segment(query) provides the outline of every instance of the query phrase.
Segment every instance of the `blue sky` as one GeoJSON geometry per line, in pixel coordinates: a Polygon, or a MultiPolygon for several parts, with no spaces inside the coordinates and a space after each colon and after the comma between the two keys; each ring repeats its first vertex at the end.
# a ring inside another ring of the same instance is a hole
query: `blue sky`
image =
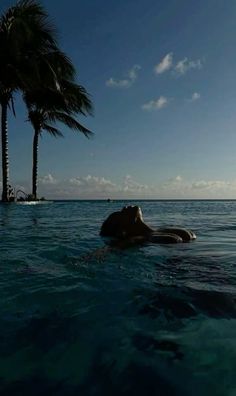
{"type": "MultiPolygon", "coordinates": [[[[55,139],[44,134],[40,142],[39,173],[40,177],[39,194],[54,198],[236,198],[236,52],[235,48],[236,26],[236,0],[120,0],[88,0],[84,2],[76,0],[42,0],[58,28],[60,44],[72,59],[78,72],[78,80],[91,94],[95,109],[94,117],[80,120],[95,133],[94,139],[89,140],[62,127],[65,139],[55,139]]],[[[12,184],[23,187],[30,192],[32,147],[32,128],[24,121],[27,117],[24,106],[16,95],[17,118],[9,117],[10,176],[12,184]]],[[[1,0],[1,12],[14,2],[7,0],[1,0]]]]}

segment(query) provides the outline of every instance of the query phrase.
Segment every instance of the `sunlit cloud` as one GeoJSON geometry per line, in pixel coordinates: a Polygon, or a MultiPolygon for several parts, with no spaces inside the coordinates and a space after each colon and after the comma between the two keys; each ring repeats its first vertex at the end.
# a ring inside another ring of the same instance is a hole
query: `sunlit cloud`
{"type": "Polygon", "coordinates": [[[156,74],[161,74],[167,71],[172,67],[173,59],[173,55],[172,53],[168,53],[168,54],[164,56],[162,60],[155,66],[154,70],[156,74]]]}
{"type": "Polygon", "coordinates": [[[171,52],[166,55],[163,58],[154,68],[155,73],[157,74],[161,74],[167,71],[172,70],[174,75],[179,76],[181,76],[187,73],[189,70],[194,69],[200,69],[204,66],[201,59],[192,60],[187,57],[185,57],[175,63],[173,60],[173,53],[171,52]]]}
{"type": "Polygon", "coordinates": [[[116,88],[128,88],[132,85],[130,80],[126,79],[120,80],[115,80],[112,76],[110,79],[106,81],[106,85],[109,87],[116,88]]]}
{"type": "Polygon", "coordinates": [[[127,76],[127,77],[123,79],[116,79],[112,77],[107,80],[106,82],[106,86],[113,88],[128,88],[132,86],[136,80],[138,76],[138,73],[141,68],[141,66],[139,65],[135,65],[128,71],[127,76]]]}
{"type": "Polygon", "coordinates": [[[174,68],[174,71],[176,75],[180,76],[186,74],[189,70],[194,69],[200,69],[203,67],[202,62],[200,59],[195,60],[191,60],[186,57],[179,61],[178,61],[174,68]]]}
{"type": "Polygon", "coordinates": [[[88,191],[101,192],[109,191],[113,191],[116,187],[116,185],[109,180],[104,178],[105,177],[98,177],[89,175],[84,177],[71,178],[68,183],[72,186],[79,186],[79,187],[88,191]]]}
{"type": "Polygon", "coordinates": [[[156,100],[152,100],[142,105],[142,109],[146,111],[152,111],[159,110],[167,106],[169,102],[169,101],[166,97],[162,96],[161,96],[156,100]]]}
{"type": "Polygon", "coordinates": [[[191,97],[190,100],[190,102],[193,102],[199,100],[201,97],[200,93],[196,92],[194,92],[191,97]]]}
{"type": "Polygon", "coordinates": [[[44,184],[57,184],[57,180],[49,173],[49,174],[42,177],[39,177],[39,183],[44,184]]]}
{"type": "Polygon", "coordinates": [[[128,175],[127,174],[124,180],[123,185],[122,187],[121,185],[121,190],[123,190],[125,192],[138,192],[147,191],[149,190],[149,186],[145,184],[142,184],[134,180],[133,180],[132,176],[128,175]]]}
{"type": "Polygon", "coordinates": [[[123,179],[121,183],[116,183],[107,178],[90,175],[84,176],[79,176],[65,180],[57,180],[57,184],[43,183],[41,182],[48,179],[48,175],[40,178],[39,187],[39,195],[42,195],[52,199],[85,199],[98,198],[105,199],[109,197],[127,198],[131,197],[142,196],[148,197],[153,190],[153,187],[137,181],[130,175],[126,175],[123,179]]]}
{"type": "Polygon", "coordinates": [[[180,183],[183,182],[183,178],[179,175],[176,175],[178,176],[169,179],[164,183],[166,186],[175,185],[180,183]]]}
{"type": "MultiPolygon", "coordinates": [[[[48,199],[105,199],[109,198],[116,199],[184,199],[197,199],[218,198],[222,199],[229,198],[234,198],[236,194],[236,180],[229,181],[225,180],[209,180],[205,179],[191,180],[185,180],[183,176],[179,174],[161,181],[153,181],[152,185],[139,180],[131,175],[127,174],[118,182],[102,176],[89,175],[85,176],[79,176],[67,179],[62,179],[52,176],[48,178],[48,175],[44,176],[39,179],[38,193],[39,197],[43,196],[48,199]],[[45,182],[45,180],[53,180],[53,182],[45,182]]],[[[17,187],[29,194],[30,191],[30,184],[20,182],[17,187]]]]}
{"type": "Polygon", "coordinates": [[[193,190],[198,189],[196,190],[215,189],[226,189],[224,188],[236,189],[236,182],[228,182],[220,180],[212,181],[208,181],[203,180],[199,181],[193,182],[191,186],[193,190]]]}

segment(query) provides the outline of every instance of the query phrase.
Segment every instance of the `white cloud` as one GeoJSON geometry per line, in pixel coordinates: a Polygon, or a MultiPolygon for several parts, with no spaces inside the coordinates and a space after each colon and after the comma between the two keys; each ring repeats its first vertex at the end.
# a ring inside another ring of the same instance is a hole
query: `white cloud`
{"type": "Polygon", "coordinates": [[[138,75],[138,71],[142,68],[141,67],[140,65],[134,65],[130,70],[128,74],[130,80],[133,82],[137,79],[138,75]]]}
{"type": "Polygon", "coordinates": [[[155,66],[154,70],[156,74],[161,74],[165,72],[171,68],[172,67],[173,59],[173,55],[172,53],[168,53],[168,54],[164,56],[164,57],[160,62],[160,63],[155,66]]]}
{"type": "Polygon", "coordinates": [[[70,185],[79,187],[84,190],[98,192],[109,192],[113,191],[116,187],[116,185],[109,180],[104,178],[105,177],[98,177],[89,175],[85,177],[79,177],[70,179],[69,182],[70,185]]]}
{"type": "Polygon", "coordinates": [[[74,177],[66,180],[60,180],[56,179],[51,175],[53,180],[57,180],[57,183],[44,183],[49,179],[47,175],[39,179],[39,196],[44,196],[50,199],[80,199],[103,198],[114,197],[118,198],[141,197],[145,197],[150,195],[150,191],[153,191],[152,187],[134,180],[131,175],[126,175],[121,183],[115,183],[104,177],[100,177],[91,175],[74,177]]]}
{"type": "Polygon", "coordinates": [[[199,100],[201,96],[200,93],[196,92],[195,91],[192,95],[190,100],[191,102],[199,100]]]}
{"type": "Polygon", "coordinates": [[[165,183],[165,185],[175,185],[180,183],[184,180],[183,179],[180,175],[176,175],[178,176],[168,179],[165,183]]]}
{"type": "Polygon", "coordinates": [[[114,79],[113,77],[109,78],[106,82],[106,86],[113,88],[128,88],[132,86],[136,80],[138,76],[138,72],[141,68],[141,66],[139,65],[134,65],[129,71],[127,75],[127,78],[123,79],[114,79]]]}
{"type": "Polygon", "coordinates": [[[49,175],[46,175],[42,177],[39,178],[39,183],[44,184],[56,184],[57,182],[57,181],[51,174],[47,174],[49,175]]]}
{"type": "Polygon", "coordinates": [[[79,177],[77,178],[71,178],[69,181],[70,184],[76,186],[81,186],[82,184],[82,183],[79,177]]]}
{"type": "Polygon", "coordinates": [[[130,175],[126,175],[125,180],[124,178],[123,186],[120,188],[125,192],[141,192],[148,191],[149,189],[149,187],[147,185],[143,184],[141,184],[135,181],[130,175]]]}
{"type": "Polygon", "coordinates": [[[174,70],[175,70],[175,74],[180,75],[178,76],[183,75],[188,71],[191,69],[201,69],[202,67],[202,61],[199,59],[195,60],[191,60],[186,57],[176,63],[174,70]]]}
{"type": "Polygon", "coordinates": [[[182,182],[183,180],[183,179],[179,174],[177,177],[176,175],[175,181],[178,182],[182,182]]]}
{"type": "Polygon", "coordinates": [[[131,83],[130,80],[126,79],[120,80],[115,80],[115,79],[111,77],[111,78],[106,81],[106,85],[109,87],[118,88],[126,88],[130,87],[131,83]]]}
{"type": "Polygon", "coordinates": [[[171,52],[164,56],[164,57],[154,68],[155,73],[157,74],[161,74],[171,69],[173,69],[173,73],[178,76],[184,75],[185,73],[191,69],[200,69],[203,67],[202,60],[200,59],[192,60],[187,57],[184,58],[180,60],[175,64],[174,65],[173,58],[173,53],[171,52]]]}
{"type": "Polygon", "coordinates": [[[202,181],[197,181],[193,183],[192,183],[191,187],[193,190],[197,189],[201,190],[210,189],[226,189],[224,188],[236,189],[236,183],[234,182],[228,182],[220,180],[212,181],[208,181],[200,180],[202,181]]]}
{"type": "MultiPolygon", "coordinates": [[[[68,179],[59,179],[51,175],[51,179],[48,175],[40,178],[38,192],[39,197],[43,196],[49,199],[105,199],[109,198],[118,199],[140,199],[144,198],[149,199],[205,199],[210,198],[229,199],[235,198],[236,194],[236,180],[229,181],[225,180],[207,180],[203,179],[195,180],[186,180],[179,174],[161,182],[155,182],[155,179],[152,185],[141,182],[130,175],[126,175],[120,183],[114,181],[104,177],[90,175],[84,176],[79,176],[68,179]],[[43,182],[49,179],[57,182],[49,183],[43,182]]],[[[31,186],[21,180],[21,184],[14,183],[17,190],[20,184],[22,186],[19,188],[29,194],[31,186]]]]}
{"type": "Polygon", "coordinates": [[[163,109],[162,108],[167,106],[169,101],[166,97],[162,96],[161,96],[156,100],[152,100],[142,105],[142,109],[146,111],[150,111],[157,110],[163,109]]]}

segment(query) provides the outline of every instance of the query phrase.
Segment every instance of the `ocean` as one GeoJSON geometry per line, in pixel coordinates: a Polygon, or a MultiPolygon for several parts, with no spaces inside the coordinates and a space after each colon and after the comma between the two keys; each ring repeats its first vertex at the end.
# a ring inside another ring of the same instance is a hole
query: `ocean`
{"type": "Polygon", "coordinates": [[[170,396],[179,395],[236,396],[236,386],[236,201],[57,201],[51,204],[33,205],[0,204],[0,396],[29,395],[138,396],[170,396]],[[106,241],[99,236],[100,226],[108,215],[130,203],[141,206],[145,222],[154,227],[166,225],[180,226],[192,229],[197,234],[197,240],[191,243],[167,245],[149,244],[130,248],[126,250],[109,250],[106,241]]]}

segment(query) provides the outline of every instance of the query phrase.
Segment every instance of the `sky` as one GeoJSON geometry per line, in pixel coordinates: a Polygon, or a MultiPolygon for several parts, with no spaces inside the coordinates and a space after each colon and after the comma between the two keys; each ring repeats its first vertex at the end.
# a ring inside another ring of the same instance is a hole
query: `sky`
{"type": "MultiPolygon", "coordinates": [[[[224,199],[236,198],[236,51],[235,47],[236,27],[236,0],[86,0],[43,0],[42,2],[58,29],[58,39],[63,50],[71,57],[78,74],[77,80],[90,93],[94,108],[94,117],[79,118],[83,124],[94,132],[94,137],[88,140],[82,135],[60,126],[65,138],[54,139],[45,132],[40,140],[39,157],[39,195],[57,199],[95,199],[99,198],[154,199],[224,199]]],[[[9,113],[9,134],[10,180],[12,185],[30,192],[31,188],[32,148],[33,131],[27,120],[26,110],[19,95],[15,95],[16,117],[9,113]]],[[[0,13],[15,2],[8,0],[0,0],[0,13]]]]}

